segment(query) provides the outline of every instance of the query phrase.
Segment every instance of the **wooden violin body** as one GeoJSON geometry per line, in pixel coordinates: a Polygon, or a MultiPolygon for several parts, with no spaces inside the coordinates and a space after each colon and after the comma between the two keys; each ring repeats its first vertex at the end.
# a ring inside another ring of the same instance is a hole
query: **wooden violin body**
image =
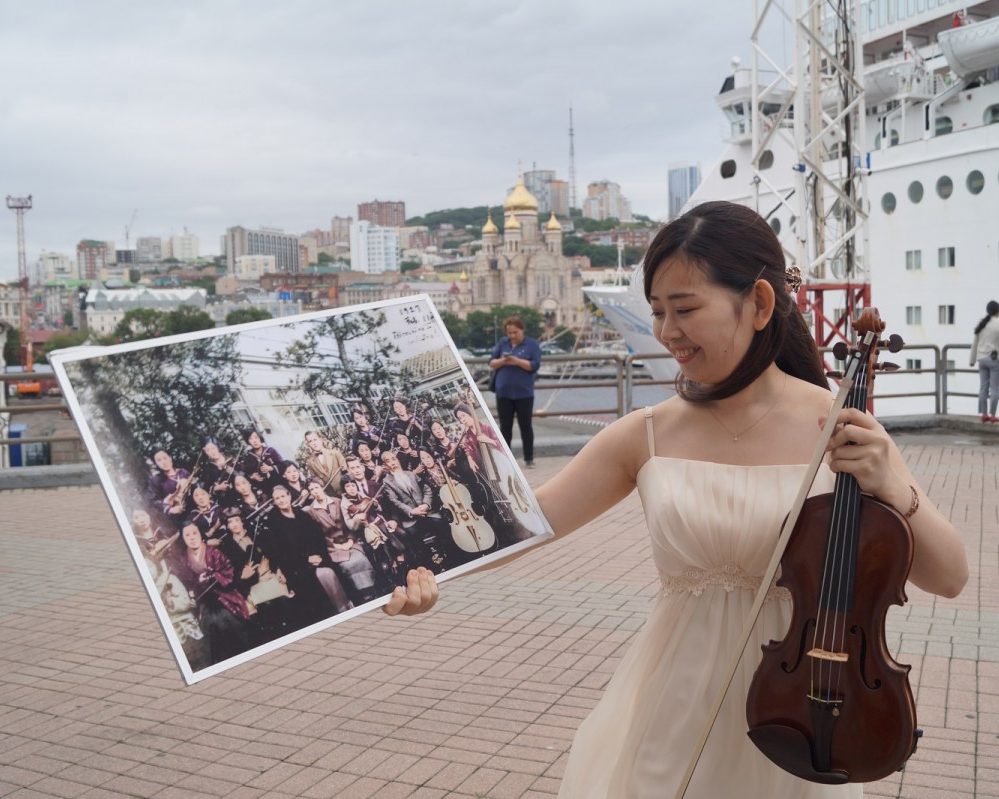
{"type": "MultiPolygon", "coordinates": [[[[915,749],[917,737],[915,705],[908,679],[909,666],[898,664],[891,656],[885,641],[885,619],[889,606],[906,602],[905,586],[913,556],[913,537],[907,520],[893,508],[861,493],[857,480],[847,472],[838,473],[834,492],[805,499],[780,560],[781,578],[776,582],[791,591],[793,616],[784,640],[763,646],[763,658],[751,684],[746,704],[750,738],[767,757],[792,774],[819,783],[875,782],[900,769],[915,749]]],[[[845,406],[865,411],[877,348],[876,337],[885,327],[875,309],[866,309],[853,326],[868,335],[869,343],[856,359],[860,363],[845,406]]],[[[889,348],[900,348],[901,340],[894,336],[889,348]]]]}
{"type": "Polygon", "coordinates": [[[854,548],[857,567],[853,575],[842,576],[853,585],[822,585],[829,582],[829,528],[836,510],[833,493],[807,499],[782,560],[782,576],[777,583],[790,590],[795,608],[786,638],[763,647],[763,659],[754,676],[747,699],[748,735],[762,752],[782,768],[804,779],[824,783],[866,782],[882,779],[900,768],[915,749],[917,738],[915,706],[907,675],[911,667],[894,662],[884,640],[884,621],[889,606],[906,602],[904,586],[912,560],[912,534],[904,518],[896,510],[869,497],[860,495],[856,535],[841,544],[844,549],[854,548]]]}

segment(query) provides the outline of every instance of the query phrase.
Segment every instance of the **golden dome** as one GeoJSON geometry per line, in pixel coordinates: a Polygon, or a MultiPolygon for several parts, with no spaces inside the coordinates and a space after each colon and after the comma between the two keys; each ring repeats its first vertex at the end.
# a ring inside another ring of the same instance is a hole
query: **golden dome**
{"type": "Polygon", "coordinates": [[[504,202],[504,210],[508,212],[517,211],[531,211],[536,213],[538,209],[538,201],[525,187],[522,176],[517,179],[517,183],[504,202]]]}
{"type": "Polygon", "coordinates": [[[506,218],[504,224],[504,230],[520,230],[521,226],[518,220],[512,214],[508,214],[506,218]]]}
{"type": "Polygon", "coordinates": [[[550,218],[545,225],[545,229],[549,231],[561,231],[562,227],[553,212],[552,213],[550,218]]]}
{"type": "Polygon", "coordinates": [[[491,213],[487,213],[487,221],[485,225],[481,229],[482,234],[497,234],[499,230],[491,218],[491,213]]]}

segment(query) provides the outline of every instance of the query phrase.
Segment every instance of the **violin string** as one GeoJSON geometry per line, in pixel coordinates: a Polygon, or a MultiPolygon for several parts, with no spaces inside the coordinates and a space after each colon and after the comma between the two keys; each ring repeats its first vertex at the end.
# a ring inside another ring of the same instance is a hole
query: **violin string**
{"type": "MultiPolygon", "coordinates": [[[[822,582],[819,595],[819,606],[812,646],[827,651],[836,651],[837,630],[839,623],[839,615],[834,609],[841,606],[843,567],[842,569],[845,529],[845,520],[849,518],[851,493],[847,490],[849,482],[843,473],[837,475],[832,511],[830,518],[822,582]],[[834,593],[832,586],[835,579],[837,585],[834,593]],[[816,646],[819,639],[822,646],[816,646]],[[832,627],[830,631],[830,618],[832,627]]],[[[826,671],[824,659],[820,658],[817,667],[813,659],[811,666],[812,684],[812,694],[816,696],[815,673],[817,668],[819,687],[831,684],[836,661],[831,661],[829,668],[829,683],[824,679],[826,671]]],[[[848,395],[847,407],[855,407],[858,385],[863,379],[860,375],[848,395]]],[[[829,699],[827,686],[824,698],[829,699]]]]}
{"type": "MultiPolygon", "coordinates": [[[[840,625],[843,624],[845,630],[844,593],[847,588],[845,578],[845,570],[848,529],[853,494],[850,476],[846,473],[840,473],[837,477],[837,494],[840,505],[840,511],[836,520],[836,537],[837,543],[833,566],[836,576],[836,586],[834,594],[830,599],[835,610],[833,614],[833,628],[828,650],[834,652],[839,651],[840,625]]],[[[834,683],[838,689],[842,669],[838,661],[832,660],[830,664],[826,698],[830,699],[834,683]]],[[[849,395],[848,407],[856,407],[864,377],[862,366],[849,395]]]]}
{"type": "MultiPolygon", "coordinates": [[[[859,530],[859,509],[861,498],[859,487],[854,479],[850,479],[851,485],[848,500],[850,504],[845,533],[847,547],[844,563],[846,576],[850,577],[851,572],[850,568],[856,558],[855,547],[859,530]]],[[[855,575],[852,579],[847,579],[840,605],[843,609],[842,620],[842,627],[839,637],[839,651],[845,651],[845,643],[847,628],[847,617],[846,610],[850,605],[850,598],[847,594],[855,589],[855,575]]],[[[853,407],[861,409],[866,408],[868,389],[869,373],[865,363],[860,371],[859,387],[857,401],[853,407]]],[[[837,669],[836,687],[838,692],[844,668],[841,663],[837,669]]]]}

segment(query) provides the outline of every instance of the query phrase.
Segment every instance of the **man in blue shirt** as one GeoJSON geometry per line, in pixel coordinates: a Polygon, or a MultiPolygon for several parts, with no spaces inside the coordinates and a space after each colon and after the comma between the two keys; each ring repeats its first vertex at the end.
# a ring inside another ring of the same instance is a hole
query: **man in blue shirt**
{"type": "Polygon", "coordinates": [[[495,346],[489,366],[496,371],[495,390],[501,433],[509,446],[512,440],[514,415],[516,416],[523,446],[525,465],[533,469],[533,436],[532,419],[534,399],[534,381],[541,362],[540,348],[536,340],[525,335],[525,325],[518,316],[511,316],[504,321],[505,336],[495,346]]]}

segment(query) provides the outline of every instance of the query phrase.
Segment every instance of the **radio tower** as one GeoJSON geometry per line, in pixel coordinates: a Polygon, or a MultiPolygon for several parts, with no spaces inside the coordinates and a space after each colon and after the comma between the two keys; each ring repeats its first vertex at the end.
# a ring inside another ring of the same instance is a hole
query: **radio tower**
{"type": "Polygon", "coordinates": [[[20,292],[20,323],[21,345],[24,355],[22,365],[25,371],[33,371],[33,356],[30,329],[30,322],[28,310],[29,294],[29,284],[26,261],[24,226],[23,222],[24,212],[32,208],[32,196],[22,197],[6,196],[6,204],[8,208],[15,211],[17,219],[18,277],[20,292]]]}
{"type": "Polygon", "coordinates": [[[574,149],[574,133],[572,108],[570,104],[569,111],[569,171],[570,193],[570,217],[571,215],[571,209],[577,207],[576,180],[574,149]]]}

